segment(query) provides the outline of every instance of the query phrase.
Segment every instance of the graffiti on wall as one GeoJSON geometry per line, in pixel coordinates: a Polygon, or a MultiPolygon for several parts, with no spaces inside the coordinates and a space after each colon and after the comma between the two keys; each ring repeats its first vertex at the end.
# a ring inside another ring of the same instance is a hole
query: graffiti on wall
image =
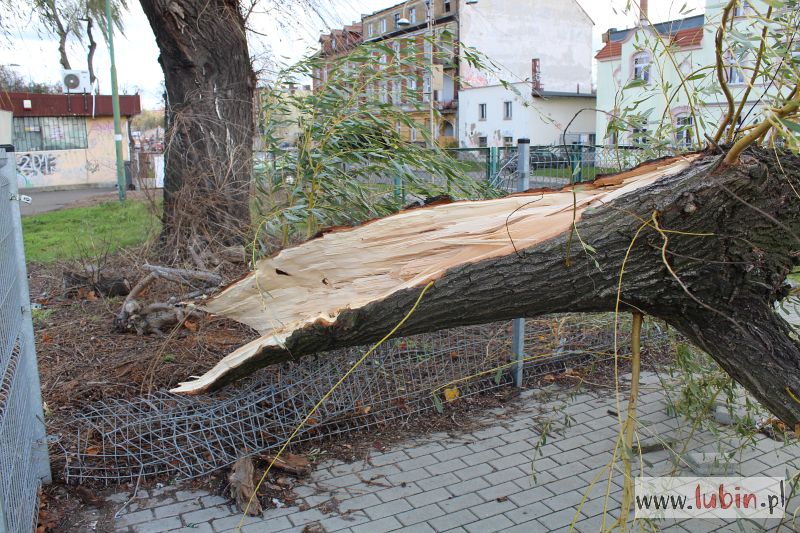
{"type": "Polygon", "coordinates": [[[17,175],[22,185],[30,186],[34,179],[55,174],[57,171],[57,155],[49,152],[39,152],[35,153],[31,153],[23,153],[17,154],[16,160],[17,166],[17,175]]]}

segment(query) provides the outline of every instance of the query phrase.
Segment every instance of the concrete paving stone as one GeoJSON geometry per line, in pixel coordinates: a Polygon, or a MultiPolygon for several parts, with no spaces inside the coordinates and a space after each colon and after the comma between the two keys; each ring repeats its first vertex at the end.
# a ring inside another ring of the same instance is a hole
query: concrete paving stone
{"type": "Polygon", "coordinates": [[[434,452],[433,455],[438,461],[442,462],[462,457],[474,453],[468,446],[464,445],[461,445],[450,448],[447,448],[443,450],[438,452],[434,452]]]}
{"type": "Polygon", "coordinates": [[[326,516],[319,510],[314,508],[308,510],[287,515],[293,526],[302,526],[312,522],[323,520],[326,516]]]}
{"type": "MultiPolygon", "coordinates": [[[[482,440],[501,435],[507,433],[507,430],[497,423],[492,425],[472,432],[471,435],[477,440],[482,440]]],[[[501,412],[506,410],[501,408],[501,412]]]]}
{"type": "MultiPolygon", "coordinates": [[[[539,438],[539,434],[531,428],[525,428],[510,433],[498,435],[502,440],[509,444],[521,441],[528,442],[536,442],[539,438]]],[[[497,448],[503,448],[501,446],[497,448]]]]}
{"type": "Polygon", "coordinates": [[[476,491],[483,499],[489,501],[501,497],[507,497],[513,494],[515,494],[521,491],[520,487],[512,481],[509,481],[504,483],[476,491]]]}
{"type": "Polygon", "coordinates": [[[132,526],[132,531],[135,533],[162,533],[183,527],[180,519],[177,515],[158,519],[156,519],[143,523],[132,526]]]}
{"type": "MultiPolygon", "coordinates": [[[[215,531],[220,532],[230,530],[235,530],[241,522],[244,525],[263,523],[264,519],[263,517],[246,516],[242,522],[242,513],[237,513],[236,515],[232,515],[224,518],[212,519],[211,524],[215,531]]],[[[291,527],[291,523],[289,522],[287,517],[281,517],[287,525],[286,527],[291,527]]]]}
{"type": "Polygon", "coordinates": [[[514,525],[512,521],[503,515],[496,515],[465,525],[464,528],[470,533],[490,533],[503,531],[507,528],[514,525]]]}
{"type": "Polygon", "coordinates": [[[371,462],[373,466],[382,466],[390,464],[397,464],[410,460],[409,456],[402,450],[397,450],[392,452],[375,454],[371,456],[371,462]]]}
{"type": "Polygon", "coordinates": [[[425,467],[425,469],[433,475],[439,475],[467,468],[467,465],[459,459],[452,459],[448,461],[440,462],[425,467]]]}
{"type": "Polygon", "coordinates": [[[496,499],[476,506],[470,507],[471,512],[481,519],[504,513],[517,507],[515,503],[509,499],[503,499],[501,502],[496,499]]]}
{"type": "MultiPolygon", "coordinates": [[[[544,532],[542,524],[535,520],[531,520],[520,524],[505,528],[502,533],[533,533],[544,532]]],[[[598,533],[595,531],[591,533],[598,533]]]]}
{"type": "Polygon", "coordinates": [[[154,515],[152,509],[144,509],[146,510],[137,511],[124,514],[116,521],[115,525],[116,527],[133,525],[153,519],[154,515]]]}
{"type": "Polygon", "coordinates": [[[425,505],[442,501],[451,498],[451,495],[446,488],[438,488],[431,491],[424,492],[407,497],[406,499],[414,508],[426,506],[425,505]]]}
{"type": "Polygon", "coordinates": [[[484,451],[477,452],[461,457],[461,460],[470,466],[478,464],[487,463],[494,459],[500,458],[501,456],[497,451],[493,450],[482,450],[484,451]]]}
{"type": "Polygon", "coordinates": [[[174,492],[174,497],[179,501],[184,501],[192,499],[198,499],[202,497],[208,496],[212,495],[207,491],[189,490],[178,490],[174,492]]]}
{"type": "MultiPolygon", "coordinates": [[[[567,492],[578,491],[582,493],[589,489],[591,482],[589,482],[576,475],[571,476],[547,483],[547,488],[556,495],[563,494],[567,492]]],[[[599,482],[594,486],[597,487],[599,482]]]]}
{"type": "MultiPolygon", "coordinates": [[[[292,525],[286,516],[268,520],[264,520],[254,523],[245,523],[241,529],[241,533],[263,533],[280,531],[292,528],[292,525]]],[[[234,527],[234,531],[236,531],[237,524],[234,527]]]]}
{"type": "Polygon", "coordinates": [[[418,469],[407,471],[402,471],[396,474],[388,475],[385,479],[386,483],[393,485],[398,485],[403,483],[414,482],[425,479],[430,478],[430,474],[423,468],[418,468],[418,469]]]}
{"type": "Polygon", "coordinates": [[[589,420],[583,424],[592,430],[596,430],[608,428],[617,423],[617,419],[610,416],[606,415],[598,417],[594,416],[591,416],[590,420],[589,420]]]}
{"type": "Polygon", "coordinates": [[[364,510],[369,517],[373,520],[376,520],[388,516],[393,516],[406,511],[413,509],[412,505],[402,498],[398,498],[391,501],[367,508],[364,510]]]}
{"type": "Polygon", "coordinates": [[[577,462],[589,456],[589,452],[585,450],[585,448],[578,447],[573,449],[556,454],[551,457],[554,461],[562,465],[573,463],[577,462]]]}
{"type": "Polygon", "coordinates": [[[370,466],[360,461],[352,463],[348,463],[338,462],[327,469],[333,476],[337,477],[346,475],[361,470],[365,468],[370,468],[370,466]]]}
{"type": "Polygon", "coordinates": [[[338,507],[340,511],[345,512],[358,510],[362,510],[366,508],[381,504],[381,500],[373,493],[369,493],[350,498],[340,501],[338,507]]]}
{"type": "Polygon", "coordinates": [[[483,476],[486,481],[493,485],[499,484],[507,481],[511,481],[528,476],[528,472],[517,466],[493,472],[492,472],[483,476]]]}
{"type": "Polygon", "coordinates": [[[230,507],[226,505],[227,506],[217,506],[181,514],[181,517],[186,524],[197,524],[207,522],[217,518],[223,518],[231,515],[232,511],[230,507]]]}
{"type": "Polygon", "coordinates": [[[125,503],[129,500],[131,496],[129,492],[119,492],[121,493],[116,493],[109,496],[105,498],[106,501],[120,504],[125,503]]]}
{"type": "Polygon", "coordinates": [[[424,455],[432,454],[445,449],[440,443],[436,442],[429,442],[422,445],[412,447],[404,451],[411,459],[424,455]]]}
{"type": "Polygon", "coordinates": [[[415,482],[422,490],[427,491],[437,488],[443,487],[461,482],[461,481],[454,473],[450,472],[442,475],[434,476],[428,475],[428,478],[415,482]]]}
{"type": "Polygon", "coordinates": [[[437,459],[432,455],[424,455],[411,459],[407,459],[395,464],[401,471],[409,471],[423,468],[438,463],[437,459]]]}
{"type": "Polygon", "coordinates": [[[441,501],[437,503],[445,512],[450,513],[458,511],[462,509],[469,508],[482,504],[484,500],[474,493],[469,493],[464,495],[441,501]]]}
{"type": "Polygon", "coordinates": [[[490,484],[484,479],[480,477],[470,479],[455,484],[444,486],[453,496],[460,496],[466,494],[475,492],[482,489],[490,488],[490,484]]]}
{"type": "Polygon", "coordinates": [[[320,491],[319,489],[308,485],[298,485],[292,488],[293,491],[297,496],[304,497],[319,493],[320,491]]]}
{"type": "Polygon", "coordinates": [[[554,439],[553,444],[562,451],[566,452],[576,448],[579,448],[592,442],[586,436],[578,434],[579,435],[571,435],[567,437],[554,439]]]}
{"type": "MultiPolygon", "coordinates": [[[[149,490],[149,497],[158,497],[166,495],[172,495],[178,489],[178,485],[161,485],[156,487],[149,490]]],[[[141,489],[137,493],[137,498],[143,492],[141,489]]]]}
{"type": "Polygon", "coordinates": [[[521,454],[514,454],[516,455],[511,455],[492,460],[487,464],[491,465],[495,470],[502,470],[511,467],[523,465],[530,463],[530,459],[521,454]]]}
{"type": "Polygon", "coordinates": [[[513,502],[517,506],[521,507],[535,503],[541,503],[548,499],[552,498],[554,495],[544,486],[536,486],[538,487],[529,488],[513,494],[509,496],[509,500],[513,502]]]}
{"type": "Polygon", "coordinates": [[[538,502],[523,506],[520,506],[503,514],[515,524],[521,524],[552,513],[552,510],[541,502],[538,502]]]}
{"type": "Polygon", "coordinates": [[[426,522],[433,519],[441,516],[445,514],[444,510],[434,503],[428,505],[414,508],[405,512],[399,513],[395,516],[403,525],[408,526],[422,522],[426,522]]]}
{"type": "Polygon", "coordinates": [[[561,465],[552,458],[547,456],[534,456],[534,454],[526,454],[527,462],[518,466],[529,473],[533,470],[540,472],[548,471],[561,465]]]}
{"type": "Polygon", "coordinates": [[[478,452],[491,449],[494,449],[506,443],[499,437],[492,437],[487,439],[477,441],[471,444],[466,445],[474,452],[478,452]]]}
{"type": "Polygon", "coordinates": [[[521,454],[535,450],[535,442],[528,440],[520,440],[495,449],[503,456],[508,456],[521,454]]]}
{"type": "MultiPolygon", "coordinates": [[[[582,515],[587,518],[592,518],[601,515],[607,511],[618,511],[620,507],[620,502],[612,497],[609,497],[607,505],[605,495],[602,495],[596,496],[584,502],[580,509],[582,515]]],[[[580,502],[575,507],[576,511],[580,502]]]]}
{"type": "Polygon", "coordinates": [[[412,483],[408,483],[404,486],[398,486],[378,491],[375,493],[381,501],[386,502],[392,501],[400,498],[404,498],[422,492],[423,490],[418,484],[412,483]]]}
{"type": "MultiPolygon", "coordinates": [[[[558,511],[554,511],[543,516],[537,518],[547,529],[549,531],[558,531],[569,526],[576,517],[576,511],[571,508],[566,508],[558,511]]],[[[578,520],[580,520],[582,516],[578,515],[578,520]]]]}
{"type": "Polygon", "coordinates": [[[390,475],[397,474],[402,472],[397,465],[391,464],[378,467],[366,468],[362,470],[352,472],[361,478],[369,480],[377,480],[388,477],[390,475]]]}
{"type": "Polygon", "coordinates": [[[548,472],[558,479],[563,479],[569,477],[576,477],[585,470],[585,466],[579,462],[574,462],[566,464],[557,467],[548,469],[548,472]]]}
{"type": "Polygon", "coordinates": [[[466,480],[490,474],[495,471],[490,465],[486,464],[477,464],[463,469],[454,471],[454,474],[462,480],[466,480]]]}
{"type": "Polygon", "coordinates": [[[429,524],[425,523],[420,523],[405,527],[394,531],[391,533],[437,533],[429,524]]]}
{"type": "Polygon", "coordinates": [[[201,509],[203,506],[198,497],[198,499],[183,501],[163,506],[157,507],[153,510],[156,518],[180,515],[180,514],[201,509]]]}
{"type": "Polygon", "coordinates": [[[170,533],[215,533],[212,527],[208,522],[203,524],[198,524],[190,525],[175,530],[171,530],[170,533]]]}
{"type": "Polygon", "coordinates": [[[227,498],[217,495],[213,495],[200,498],[200,503],[205,507],[228,504],[230,500],[227,498]]]}
{"type": "Polygon", "coordinates": [[[353,533],[383,533],[404,527],[393,517],[389,516],[379,520],[370,522],[352,527],[350,528],[353,533]]]}
{"type": "Polygon", "coordinates": [[[344,515],[336,515],[330,516],[320,521],[319,524],[328,532],[347,530],[357,525],[368,523],[372,520],[362,511],[356,512],[344,515]]]}
{"type": "Polygon", "coordinates": [[[321,482],[322,485],[329,488],[341,488],[364,484],[362,479],[370,479],[365,477],[360,477],[355,474],[349,474],[331,478],[321,482]]]}
{"type": "Polygon", "coordinates": [[[432,519],[428,522],[436,531],[445,531],[477,521],[477,517],[467,509],[462,509],[458,511],[446,514],[440,517],[432,519]]]}

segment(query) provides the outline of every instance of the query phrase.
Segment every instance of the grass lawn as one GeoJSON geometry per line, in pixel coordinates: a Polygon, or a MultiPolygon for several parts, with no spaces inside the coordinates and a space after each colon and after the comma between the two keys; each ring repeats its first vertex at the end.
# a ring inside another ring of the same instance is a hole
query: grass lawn
{"type": "Polygon", "coordinates": [[[123,204],[116,202],[110,202],[88,207],[71,208],[23,217],[23,231],[26,257],[28,261],[51,261],[59,259],[72,259],[82,257],[94,257],[126,247],[141,244],[160,230],[160,223],[146,202],[129,200],[123,204]]]}

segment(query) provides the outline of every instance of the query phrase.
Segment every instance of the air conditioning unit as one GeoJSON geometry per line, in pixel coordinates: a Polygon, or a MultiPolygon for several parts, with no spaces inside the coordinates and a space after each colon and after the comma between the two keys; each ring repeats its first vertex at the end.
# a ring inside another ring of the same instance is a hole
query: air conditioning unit
{"type": "Polygon", "coordinates": [[[90,76],[88,71],[76,70],[62,70],[62,74],[61,78],[63,89],[65,93],[91,93],[92,91],[90,76]]]}

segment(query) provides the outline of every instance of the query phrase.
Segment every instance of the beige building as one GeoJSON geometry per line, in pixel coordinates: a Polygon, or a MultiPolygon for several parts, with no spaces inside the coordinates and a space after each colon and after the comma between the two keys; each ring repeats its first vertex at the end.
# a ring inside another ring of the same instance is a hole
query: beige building
{"type": "MultiPolygon", "coordinates": [[[[111,96],[86,94],[58,94],[2,93],[0,97],[0,109],[12,112],[12,143],[15,149],[18,184],[21,188],[62,189],[86,187],[113,186],[117,180],[114,128],[111,96]]],[[[142,112],[139,95],[120,96],[121,124],[123,135],[123,159],[130,160],[127,134],[129,118],[142,112]]]]}

